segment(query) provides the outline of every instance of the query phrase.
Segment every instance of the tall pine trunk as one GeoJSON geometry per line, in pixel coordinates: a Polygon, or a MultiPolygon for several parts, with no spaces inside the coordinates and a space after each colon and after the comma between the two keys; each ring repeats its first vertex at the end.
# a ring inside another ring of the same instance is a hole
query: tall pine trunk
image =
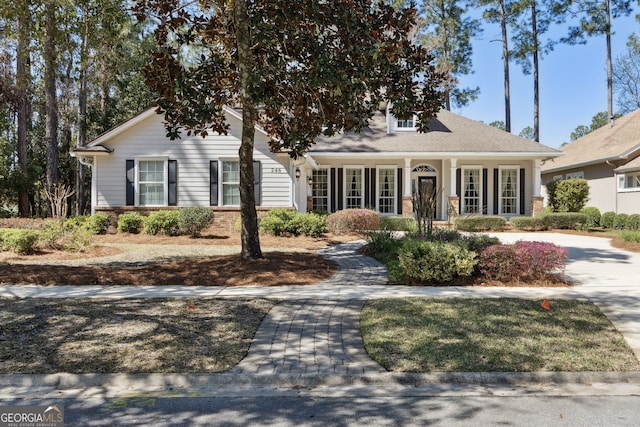
{"type": "Polygon", "coordinates": [[[24,217],[30,216],[30,208],[29,195],[27,190],[28,168],[27,134],[29,126],[29,104],[28,87],[30,79],[30,65],[28,48],[29,40],[30,17],[29,10],[29,2],[27,1],[23,9],[19,14],[17,22],[17,29],[18,37],[16,51],[16,80],[18,92],[17,125],[17,146],[18,164],[21,176],[21,182],[18,189],[18,208],[19,216],[24,217]]]}
{"type": "Polygon", "coordinates": [[[613,77],[612,60],[611,19],[611,7],[610,0],[605,0],[606,28],[606,39],[607,61],[606,59],[607,67],[607,84],[608,114],[608,120],[613,120],[614,115],[613,110],[613,77]]]}
{"type": "MultiPolygon", "coordinates": [[[[87,137],[87,78],[88,56],[88,35],[89,31],[88,22],[88,11],[86,6],[83,11],[82,32],[82,37],[80,49],[79,83],[78,98],[78,146],[82,146],[86,145],[87,137]]],[[[86,209],[85,188],[85,166],[77,159],[76,178],[76,210],[79,215],[83,215],[86,209]]]]}
{"type": "Polygon", "coordinates": [[[58,182],[58,160],[57,151],[58,147],[57,130],[58,123],[56,93],[56,50],[55,43],[56,21],[55,14],[56,10],[56,6],[54,2],[48,1],[45,6],[45,38],[43,52],[44,61],[45,89],[45,132],[46,154],[46,178],[47,190],[51,193],[54,187],[58,182]]]}
{"type": "Polygon", "coordinates": [[[241,144],[239,149],[240,183],[241,243],[242,243],[241,254],[242,258],[262,258],[259,236],[257,216],[255,204],[253,160],[253,154],[255,131],[256,109],[249,90],[250,78],[254,61],[251,46],[251,36],[247,0],[236,0],[233,7],[240,78],[240,94],[243,110],[242,119],[243,117],[241,144]]]}
{"type": "Polygon", "coordinates": [[[510,96],[510,83],[509,60],[507,25],[507,14],[505,4],[505,0],[499,0],[500,12],[500,16],[502,37],[503,57],[504,87],[505,113],[505,129],[507,132],[511,132],[511,119],[510,96]]]}
{"type": "Polygon", "coordinates": [[[539,46],[537,26],[536,0],[532,0],[531,6],[532,18],[533,60],[534,97],[534,137],[534,141],[539,142],[540,139],[539,134],[539,46]]]}

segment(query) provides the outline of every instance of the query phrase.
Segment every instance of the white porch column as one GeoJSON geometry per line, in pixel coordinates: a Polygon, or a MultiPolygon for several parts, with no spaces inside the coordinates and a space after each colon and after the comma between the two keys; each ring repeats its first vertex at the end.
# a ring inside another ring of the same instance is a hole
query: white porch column
{"type": "Polygon", "coordinates": [[[412,170],[411,165],[411,159],[407,158],[403,161],[405,162],[404,173],[404,182],[403,186],[404,190],[403,193],[403,197],[412,197],[411,190],[411,182],[412,184],[411,175],[412,170]]]}
{"type": "Polygon", "coordinates": [[[541,197],[541,159],[534,159],[533,164],[534,168],[533,169],[533,193],[534,197],[541,197]]]}
{"type": "Polygon", "coordinates": [[[450,192],[450,196],[457,196],[459,197],[461,195],[456,194],[457,181],[456,179],[457,159],[453,158],[451,159],[450,160],[450,186],[451,184],[450,192]]]}

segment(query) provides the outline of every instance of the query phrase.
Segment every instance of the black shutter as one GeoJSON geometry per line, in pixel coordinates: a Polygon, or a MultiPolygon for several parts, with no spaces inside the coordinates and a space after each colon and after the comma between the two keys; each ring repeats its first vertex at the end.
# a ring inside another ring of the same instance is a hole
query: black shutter
{"type": "Polygon", "coordinates": [[[462,212],[461,208],[464,195],[462,193],[462,176],[461,169],[457,167],[456,172],[456,195],[457,195],[459,199],[458,208],[458,213],[461,214],[462,212]]]}
{"type": "Polygon", "coordinates": [[[219,165],[217,160],[211,160],[210,163],[210,206],[219,206],[218,193],[219,195],[218,186],[218,169],[219,165]]]}
{"type": "Polygon", "coordinates": [[[344,169],[342,168],[338,168],[337,173],[338,174],[337,191],[338,195],[337,196],[337,210],[342,210],[344,207],[344,173],[344,169]]]}
{"type": "Polygon", "coordinates": [[[482,174],[482,194],[483,192],[482,201],[482,207],[484,211],[485,214],[488,214],[489,207],[488,206],[488,169],[484,168],[483,167],[482,174]]]}
{"type": "Polygon", "coordinates": [[[498,208],[499,204],[500,195],[499,186],[499,170],[496,168],[494,168],[493,173],[493,180],[494,178],[493,187],[493,213],[497,215],[499,214],[498,208]]]}
{"type": "Polygon", "coordinates": [[[177,169],[177,160],[169,160],[168,163],[168,206],[177,206],[177,180],[178,176],[177,169]]]}
{"type": "Polygon", "coordinates": [[[372,172],[375,173],[375,169],[365,168],[364,171],[364,207],[375,205],[375,199],[371,199],[371,184],[370,177],[372,172]]]}
{"type": "Polygon", "coordinates": [[[135,160],[126,160],[126,205],[131,206],[135,205],[135,160]]]}
{"type": "Polygon", "coordinates": [[[255,202],[256,206],[261,206],[261,161],[253,161],[254,186],[254,192],[255,202]]]}
{"type": "Polygon", "coordinates": [[[519,190],[520,196],[520,214],[523,215],[525,214],[525,169],[521,167],[520,172],[520,180],[519,184],[520,186],[519,190]]]}
{"type": "Polygon", "coordinates": [[[370,182],[370,198],[371,202],[370,205],[374,210],[377,203],[377,190],[376,185],[378,173],[378,171],[375,167],[371,169],[370,182]]]}
{"type": "Polygon", "coordinates": [[[337,202],[336,204],[337,196],[337,179],[336,170],[335,168],[331,168],[330,172],[331,176],[330,180],[331,190],[330,206],[329,208],[330,212],[336,212],[337,208],[337,202]]]}
{"type": "Polygon", "coordinates": [[[396,198],[397,200],[397,212],[398,214],[402,214],[403,201],[403,181],[402,172],[403,172],[402,168],[398,168],[397,177],[398,177],[397,194],[396,198]]]}

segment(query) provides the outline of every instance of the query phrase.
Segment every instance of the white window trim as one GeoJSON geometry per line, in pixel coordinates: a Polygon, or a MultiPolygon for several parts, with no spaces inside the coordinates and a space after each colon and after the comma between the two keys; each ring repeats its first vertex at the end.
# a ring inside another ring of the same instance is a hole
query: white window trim
{"type": "Polygon", "coordinates": [[[346,174],[347,169],[351,169],[360,170],[361,175],[360,198],[361,198],[360,209],[364,208],[364,187],[365,189],[364,182],[365,178],[364,173],[364,169],[365,169],[363,165],[342,165],[343,171],[343,205],[344,209],[347,209],[347,172],[346,174]]]}
{"type": "Polygon", "coordinates": [[[563,175],[554,175],[552,181],[556,181],[561,180],[563,179],[563,175]]]}
{"type": "Polygon", "coordinates": [[[640,171],[632,171],[634,172],[620,173],[616,174],[617,184],[617,189],[619,193],[637,192],[640,191],[640,187],[632,187],[626,188],[622,182],[623,180],[626,184],[627,175],[635,176],[636,175],[640,176],[640,171]]]}
{"type": "MultiPolygon", "coordinates": [[[[332,198],[331,187],[331,166],[327,165],[318,165],[316,170],[326,170],[327,172],[327,187],[328,185],[327,192],[327,212],[331,212],[331,202],[332,198]]],[[[312,200],[312,208],[313,206],[313,191],[311,192],[312,200]]]]}
{"type": "Polygon", "coordinates": [[[498,215],[503,216],[514,216],[519,215],[520,197],[520,172],[521,166],[517,165],[501,165],[497,168],[499,169],[498,176],[498,194],[494,196],[498,198],[498,215]],[[502,170],[516,170],[516,213],[503,213],[502,192],[502,170]]]}
{"type": "Polygon", "coordinates": [[[461,167],[461,184],[460,182],[461,193],[459,196],[461,200],[461,215],[484,215],[482,203],[483,197],[482,188],[483,190],[483,172],[482,174],[483,166],[481,165],[465,165],[461,167]],[[478,196],[479,200],[479,212],[473,213],[470,214],[466,212],[465,183],[465,170],[479,170],[478,196]]]}
{"type": "Polygon", "coordinates": [[[398,183],[398,165],[376,165],[376,193],[375,191],[376,197],[375,203],[376,209],[380,215],[385,216],[397,215],[398,195],[398,189],[397,191],[398,183]],[[389,169],[393,170],[394,178],[393,194],[394,194],[393,212],[388,213],[384,213],[380,212],[380,201],[379,197],[380,187],[379,171],[383,169],[389,169]]]}
{"type": "Polygon", "coordinates": [[[399,127],[398,124],[399,119],[397,119],[394,115],[393,118],[393,122],[395,131],[400,132],[415,132],[416,130],[416,124],[417,116],[413,115],[412,119],[413,123],[413,127],[399,127]]]}
{"type": "MultiPolygon", "coordinates": [[[[230,157],[228,158],[218,158],[219,163],[218,174],[218,195],[219,205],[223,207],[238,207],[241,205],[228,205],[224,204],[224,183],[223,179],[224,173],[224,162],[235,162],[240,163],[239,158],[230,157]]],[[[238,185],[240,182],[240,176],[239,178],[238,185]]]]}
{"type": "Polygon", "coordinates": [[[140,156],[134,158],[135,166],[135,177],[134,181],[135,189],[135,206],[140,207],[140,206],[149,207],[157,207],[168,206],[168,162],[169,158],[165,156],[140,156]],[[163,161],[163,204],[143,205],[140,204],[140,195],[139,168],[139,161],[163,161]]]}

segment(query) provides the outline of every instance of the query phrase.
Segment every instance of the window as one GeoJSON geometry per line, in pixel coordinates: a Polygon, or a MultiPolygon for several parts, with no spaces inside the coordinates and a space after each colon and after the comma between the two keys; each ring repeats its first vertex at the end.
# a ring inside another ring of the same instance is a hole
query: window
{"type": "Polygon", "coordinates": [[[378,187],[378,212],[385,214],[391,214],[395,213],[396,199],[395,195],[396,181],[396,168],[380,168],[378,171],[378,177],[377,181],[378,187]]]}
{"type": "Polygon", "coordinates": [[[232,206],[236,206],[240,205],[240,190],[239,192],[240,174],[239,161],[222,161],[222,193],[223,205],[232,206]]]}
{"type": "Polygon", "coordinates": [[[363,172],[361,168],[357,169],[353,168],[345,168],[345,193],[346,201],[345,206],[347,209],[356,208],[363,208],[363,172]]]}
{"type": "Polygon", "coordinates": [[[317,170],[313,170],[312,175],[312,208],[314,211],[325,212],[329,212],[329,173],[328,169],[319,169],[317,170]]]}
{"type": "Polygon", "coordinates": [[[573,179],[575,178],[584,179],[584,172],[580,171],[579,172],[569,173],[566,174],[566,179],[573,179]]]}
{"type": "Polygon", "coordinates": [[[482,187],[481,178],[481,168],[475,169],[463,169],[463,189],[462,212],[464,214],[479,214],[482,212],[481,207],[481,191],[482,187]]]}
{"type": "Polygon", "coordinates": [[[415,128],[415,121],[413,116],[412,118],[405,120],[397,120],[396,125],[396,129],[401,131],[404,130],[414,130],[415,128]]]}
{"type": "Polygon", "coordinates": [[[139,196],[138,203],[141,206],[159,206],[166,205],[165,198],[165,160],[138,160],[138,192],[139,196]]]}
{"type": "Polygon", "coordinates": [[[500,168],[500,214],[517,214],[519,205],[518,200],[519,189],[518,188],[518,168],[500,168]]]}
{"type": "Polygon", "coordinates": [[[618,177],[618,190],[640,190],[640,172],[631,172],[633,173],[619,174],[618,177]]]}

